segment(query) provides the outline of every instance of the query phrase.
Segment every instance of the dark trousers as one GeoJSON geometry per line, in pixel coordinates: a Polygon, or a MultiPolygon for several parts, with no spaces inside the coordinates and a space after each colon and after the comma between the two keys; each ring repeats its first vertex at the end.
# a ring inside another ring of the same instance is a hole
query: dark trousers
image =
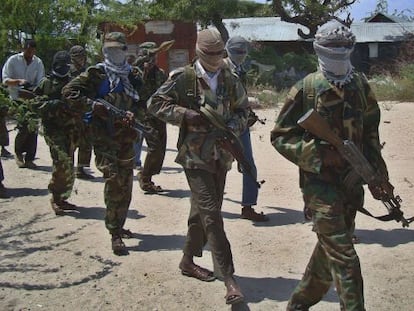
{"type": "Polygon", "coordinates": [[[17,156],[21,155],[26,152],[24,161],[33,161],[35,158],[37,147],[37,136],[38,136],[37,132],[30,131],[26,125],[23,125],[18,128],[18,132],[15,138],[15,152],[17,156]]]}
{"type": "Polygon", "coordinates": [[[78,162],[77,166],[80,167],[89,167],[90,165],[91,158],[92,154],[92,146],[90,143],[86,142],[85,142],[80,145],[79,144],[78,153],[78,162]]]}
{"type": "Polygon", "coordinates": [[[186,240],[183,251],[185,255],[201,257],[203,249],[207,242],[219,268],[223,276],[231,276],[234,272],[233,260],[230,245],[224,230],[223,218],[221,212],[227,170],[223,168],[214,173],[198,169],[185,169],[186,176],[191,192],[191,207],[188,222],[188,230],[186,240]]]}
{"type": "Polygon", "coordinates": [[[165,157],[167,137],[166,127],[166,123],[154,117],[146,117],[145,124],[155,130],[157,135],[154,135],[146,138],[147,152],[144,164],[142,171],[142,176],[149,177],[160,173],[163,163],[165,157]]]}
{"type": "Polygon", "coordinates": [[[89,167],[90,165],[92,154],[92,146],[91,139],[90,135],[91,135],[89,128],[83,123],[79,125],[81,126],[80,131],[77,143],[78,145],[78,161],[77,166],[80,167],[89,167]]]}
{"type": "Polygon", "coordinates": [[[2,164],[0,159],[0,184],[4,179],[4,174],[2,164]]]}
{"type": "Polygon", "coordinates": [[[6,123],[6,117],[2,116],[0,111],[0,146],[8,146],[9,144],[9,135],[6,123]]]}

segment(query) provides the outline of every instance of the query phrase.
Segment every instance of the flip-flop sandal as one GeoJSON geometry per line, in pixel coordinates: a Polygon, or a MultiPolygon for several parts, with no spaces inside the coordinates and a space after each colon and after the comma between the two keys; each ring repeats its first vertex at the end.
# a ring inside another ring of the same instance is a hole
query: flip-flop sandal
{"type": "Polygon", "coordinates": [[[240,303],[244,301],[244,296],[241,292],[240,289],[237,288],[232,285],[229,285],[227,289],[227,293],[225,297],[226,301],[226,305],[227,304],[231,305],[240,303]]]}

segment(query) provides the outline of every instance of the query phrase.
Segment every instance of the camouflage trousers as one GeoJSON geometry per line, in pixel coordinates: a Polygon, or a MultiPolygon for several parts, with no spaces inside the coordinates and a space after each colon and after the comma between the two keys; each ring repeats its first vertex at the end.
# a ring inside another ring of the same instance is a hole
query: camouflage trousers
{"type": "Polygon", "coordinates": [[[145,160],[142,171],[142,176],[152,176],[160,173],[163,163],[165,157],[167,137],[166,127],[166,123],[152,116],[146,116],[145,120],[145,124],[156,131],[156,135],[152,135],[146,138],[147,152],[145,160]]]}
{"type": "Polygon", "coordinates": [[[111,234],[119,234],[124,225],[126,220],[132,194],[134,153],[133,142],[119,145],[115,142],[112,144],[98,145],[94,145],[95,157],[95,162],[97,167],[103,174],[105,180],[104,193],[104,201],[106,206],[105,223],[106,227],[111,234]],[[115,149],[114,146],[120,146],[115,149]]]}
{"type": "Polygon", "coordinates": [[[188,228],[186,240],[183,251],[185,255],[201,257],[204,246],[208,243],[220,273],[224,276],[228,276],[233,275],[234,271],[233,260],[230,245],[224,230],[223,218],[221,212],[227,170],[222,168],[215,173],[211,173],[205,170],[195,169],[185,169],[186,176],[191,192],[191,205],[190,214],[188,220],[188,228]]]}
{"type": "Polygon", "coordinates": [[[327,292],[333,283],[336,287],[340,301],[341,311],[364,311],[363,282],[359,259],[354,248],[352,240],[354,229],[354,221],[358,207],[362,206],[364,193],[362,187],[357,187],[352,193],[348,193],[334,185],[321,181],[314,181],[310,182],[305,180],[302,190],[305,203],[312,211],[313,229],[317,234],[318,240],[303,277],[295,289],[289,300],[287,310],[307,310],[313,305],[319,302],[327,292]]]}
{"type": "Polygon", "coordinates": [[[49,183],[48,188],[55,200],[65,200],[70,197],[73,187],[75,178],[74,171],[74,164],[73,162],[75,146],[74,138],[70,135],[53,130],[53,134],[47,134],[45,131],[45,140],[49,147],[52,160],[52,177],[49,183]]]}
{"type": "Polygon", "coordinates": [[[77,166],[80,167],[89,167],[90,165],[91,158],[92,154],[92,143],[91,143],[89,135],[90,135],[89,130],[86,125],[82,123],[80,126],[81,128],[81,135],[79,135],[77,146],[78,148],[78,159],[77,166]]]}

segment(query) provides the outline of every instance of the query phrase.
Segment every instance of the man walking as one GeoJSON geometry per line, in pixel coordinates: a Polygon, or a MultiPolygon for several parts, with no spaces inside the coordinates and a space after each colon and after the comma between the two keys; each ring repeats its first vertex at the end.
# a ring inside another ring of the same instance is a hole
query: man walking
{"type": "Polygon", "coordinates": [[[206,29],[199,32],[197,37],[196,50],[198,58],[193,64],[177,70],[171,73],[169,78],[149,100],[148,111],[164,121],[180,127],[180,132],[176,162],[183,166],[191,193],[191,207],[188,222],[188,232],[183,251],[183,256],[179,265],[182,274],[204,281],[213,281],[215,278],[212,272],[195,264],[193,260],[194,256],[201,257],[204,246],[208,243],[224,281],[227,290],[226,297],[226,304],[235,304],[243,301],[244,297],[234,278],[234,267],[230,244],[225,233],[221,210],[227,172],[231,167],[233,156],[223,147],[225,143],[217,132],[217,128],[205,119],[200,113],[200,109],[206,109],[224,123],[226,128],[238,135],[245,129],[247,121],[247,98],[245,90],[239,80],[223,62],[224,50],[224,45],[219,32],[215,29],[206,29]]]}
{"type": "MultiPolygon", "coordinates": [[[[295,85],[290,91],[271,133],[271,142],[277,151],[300,167],[300,186],[306,206],[310,211],[318,241],[301,280],[290,297],[287,310],[307,310],[322,299],[333,283],[336,287],[342,310],[364,311],[363,281],[359,258],[354,247],[352,238],[354,230],[356,211],[363,205],[364,193],[361,179],[347,184],[346,177],[353,172],[350,166],[333,146],[308,132],[298,125],[298,120],[311,109],[316,110],[329,124],[334,132],[344,140],[351,140],[363,153],[376,170],[388,177],[386,165],[382,157],[378,131],[380,112],[376,99],[364,75],[355,71],[349,59],[355,44],[355,37],[349,28],[333,19],[320,27],[315,36],[314,47],[319,63],[319,70],[309,75],[295,85]]],[[[381,188],[370,187],[371,192],[376,199],[380,199],[381,188]]]]}
{"type": "MultiPolygon", "coordinates": [[[[35,55],[36,51],[36,42],[33,40],[27,40],[24,44],[23,51],[8,58],[2,69],[2,77],[3,83],[7,85],[10,96],[13,100],[18,100],[20,96],[19,93],[19,89],[23,88],[26,90],[31,91],[38,85],[45,75],[44,65],[41,59],[35,55]]],[[[18,125],[18,132],[15,138],[15,146],[16,162],[19,168],[27,168],[34,169],[37,167],[34,162],[37,148],[37,130],[29,129],[27,122],[18,125]]]]}

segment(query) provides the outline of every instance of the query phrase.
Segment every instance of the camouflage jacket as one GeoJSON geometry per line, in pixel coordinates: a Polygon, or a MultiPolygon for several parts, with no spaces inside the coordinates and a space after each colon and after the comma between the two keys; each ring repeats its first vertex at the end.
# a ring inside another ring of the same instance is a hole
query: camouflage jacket
{"type": "Polygon", "coordinates": [[[140,67],[140,73],[143,83],[142,87],[139,90],[140,97],[140,101],[143,101],[145,105],[146,102],[155,92],[167,79],[167,76],[163,70],[155,66],[154,68],[147,73],[144,73],[140,67]]]}
{"type": "Polygon", "coordinates": [[[220,147],[217,143],[217,129],[212,125],[188,126],[185,121],[185,113],[187,109],[199,110],[201,105],[210,105],[221,115],[225,123],[230,126],[238,136],[246,128],[247,120],[247,96],[244,88],[237,77],[231,71],[228,67],[223,68],[218,76],[217,94],[214,94],[204,81],[196,64],[183,67],[171,73],[168,79],[148,101],[148,111],[163,121],[180,127],[180,134],[177,145],[178,151],[176,162],[188,169],[201,169],[213,172],[217,171],[217,160],[221,161],[221,166],[229,170],[233,159],[230,153],[220,147]]]}
{"type": "MultiPolygon", "coordinates": [[[[297,123],[298,119],[306,113],[309,109],[313,108],[321,114],[327,120],[334,132],[344,139],[352,140],[376,169],[388,176],[386,165],[381,155],[381,148],[378,130],[380,118],[380,110],[375,97],[364,75],[356,72],[351,82],[345,85],[342,90],[333,86],[326,80],[321,72],[318,71],[309,75],[292,87],[281,110],[271,134],[271,143],[284,157],[300,167],[301,171],[320,175],[322,166],[321,149],[326,142],[322,141],[306,132],[297,123]]],[[[350,169],[349,165],[338,172],[329,172],[340,175],[350,169]]]]}
{"type": "Polygon", "coordinates": [[[59,78],[52,76],[48,76],[41,80],[38,86],[34,89],[34,93],[37,95],[36,100],[32,101],[31,108],[40,116],[45,133],[47,135],[57,131],[68,131],[76,129],[78,122],[70,110],[69,106],[62,100],[62,94],[61,96],[62,89],[68,82],[70,78],[59,78]]]}
{"type": "MultiPolygon", "coordinates": [[[[121,86],[119,90],[112,92],[109,91],[109,84],[104,67],[99,64],[90,67],[84,72],[70,81],[62,90],[63,95],[66,101],[72,109],[78,111],[83,114],[87,113],[84,117],[89,115],[93,138],[95,143],[107,144],[116,141],[120,143],[130,143],[136,140],[137,134],[135,130],[127,126],[119,119],[115,117],[109,111],[106,116],[98,115],[92,112],[91,102],[86,99],[92,99],[103,98],[114,106],[123,110],[130,111],[136,114],[138,109],[138,103],[125,93],[121,86]]],[[[134,76],[130,75],[130,83],[137,89],[141,86],[134,76]]]]}

